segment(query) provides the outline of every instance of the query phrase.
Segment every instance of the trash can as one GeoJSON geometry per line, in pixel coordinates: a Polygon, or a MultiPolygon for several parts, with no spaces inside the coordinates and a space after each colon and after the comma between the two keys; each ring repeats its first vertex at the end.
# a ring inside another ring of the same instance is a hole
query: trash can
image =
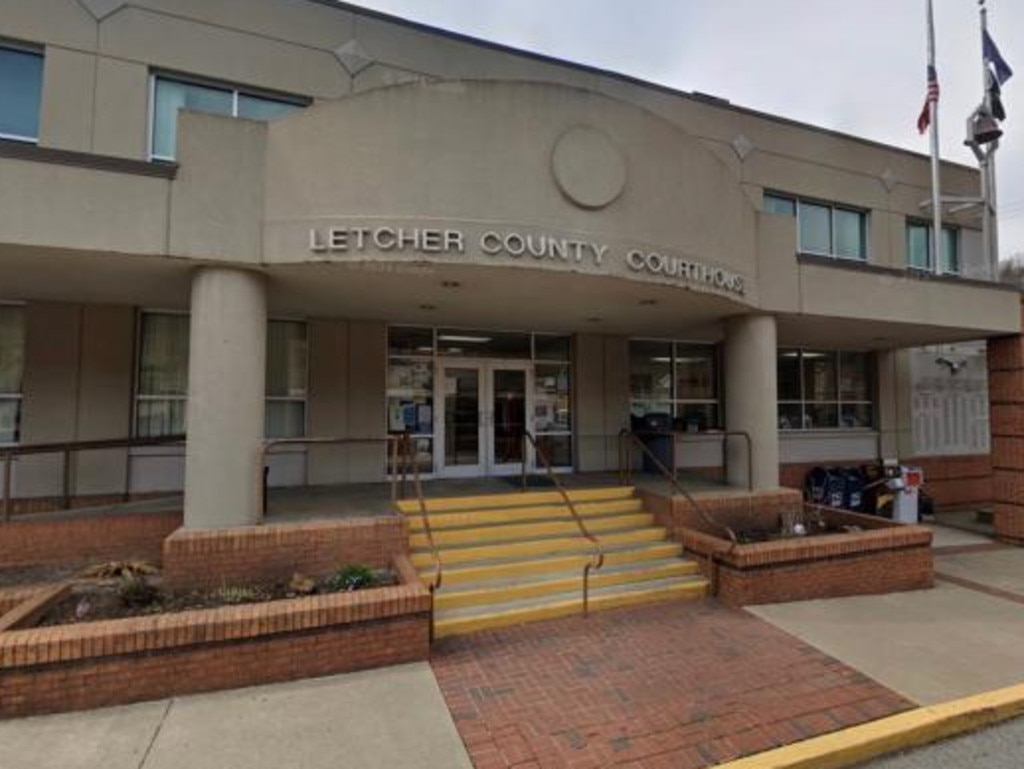
{"type": "MultiPolygon", "coordinates": [[[[674,440],[672,415],[667,413],[650,413],[640,417],[634,417],[632,421],[634,430],[642,442],[658,460],[670,471],[674,471],[673,465],[674,457],[673,445],[674,440]]],[[[659,473],[657,466],[645,452],[643,456],[642,467],[645,473],[659,473]]]]}
{"type": "Polygon", "coordinates": [[[828,469],[824,467],[818,466],[809,471],[805,479],[804,488],[805,499],[815,504],[824,505],[826,497],[825,496],[828,477],[828,469]]]}

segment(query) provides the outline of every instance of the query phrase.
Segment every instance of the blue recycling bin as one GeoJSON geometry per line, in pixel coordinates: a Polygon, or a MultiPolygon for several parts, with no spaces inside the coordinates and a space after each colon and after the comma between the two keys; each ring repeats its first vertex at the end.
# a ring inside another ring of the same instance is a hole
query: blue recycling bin
{"type": "MultiPolygon", "coordinates": [[[[667,413],[650,413],[640,417],[633,417],[632,422],[633,431],[637,433],[640,439],[655,457],[670,471],[675,470],[672,466],[674,459],[673,444],[674,440],[672,415],[667,413]]],[[[644,472],[656,474],[660,472],[656,465],[645,452],[643,456],[642,467],[644,472]]]]}

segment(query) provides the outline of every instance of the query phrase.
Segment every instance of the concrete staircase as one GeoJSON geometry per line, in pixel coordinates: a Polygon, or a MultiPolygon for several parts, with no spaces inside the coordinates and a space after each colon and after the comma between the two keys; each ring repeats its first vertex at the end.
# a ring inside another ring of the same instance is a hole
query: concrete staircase
{"type": "MultiPolygon", "coordinates": [[[[582,572],[592,553],[592,546],[583,536],[559,492],[547,491],[426,500],[430,526],[443,568],[443,584],[435,595],[435,638],[583,612],[582,572]]],[[[591,534],[598,538],[606,554],[603,568],[590,571],[590,611],[670,599],[693,599],[705,596],[707,584],[693,560],[683,559],[681,546],[666,539],[665,530],[656,524],[630,486],[569,491],[570,497],[591,534]]],[[[403,500],[397,504],[409,522],[412,560],[426,585],[433,579],[434,565],[417,500],[403,500]]]]}

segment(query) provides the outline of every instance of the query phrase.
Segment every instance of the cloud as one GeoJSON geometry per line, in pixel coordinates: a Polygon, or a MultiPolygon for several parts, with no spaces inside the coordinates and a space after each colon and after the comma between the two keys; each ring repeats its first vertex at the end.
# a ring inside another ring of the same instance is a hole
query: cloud
{"type": "MultiPolygon", "coordinates": [[[[924,100],[927,46],[923,3],[901,0],[771,0],[648,0],[642,3],[613,0],[362,0],[362,5],[407,18],[524,49],[627,74],[683,90],[695,90],[720,96],[740,105],[925,153],[929,150],[928,138],[917,135],[915,122],[924,100]]],[[[943,159],[974,165],[973,156],[963,144],[965,119],[981,99],[980,37],[976,4],[959,0],[935,0],[937,63],[941,85],[940,126],[943,159]]],[[[989,0],[990,28],[1003,53],[1019,73],[1005,86],[1003,96],[1009,113],[1000,152],[1001,253],[1024,252],[1024,175],[1008,170],[1024,167],[1024,2],[989,0]]]]}

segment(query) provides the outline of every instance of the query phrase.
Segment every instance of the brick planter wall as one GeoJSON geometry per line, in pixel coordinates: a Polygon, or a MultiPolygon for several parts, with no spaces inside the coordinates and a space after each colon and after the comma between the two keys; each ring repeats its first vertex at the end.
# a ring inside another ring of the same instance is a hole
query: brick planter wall
{"type": "Polygon", "coordinates": [[[253,583],[286,581],[297,571],[312,577],[325,577],[344,563],[361,563],[377,568],[387,567],[395,557],[406,552],[408,541],[404,518],[391,516],[298,524],[278,524],[232,529],[176,531],[164,541],[162,558],[164,582],[172,590],[194,589],[253,583]]]}
{"type": "MultiPolygon", "coordinates": [[[[705,519],[683,497],[668,498],[645,492],[645,504],[673,540],[681,542],[686,550],[694,555],[704,575],[711,581],[714,594],[726,604],[736,606],[929,588],[934,584],[931,531],[924,527],[894,524],[884,519],[836,510],[822,511],[831,525],[854,524],[864,531],[758,543],[734,545],[720,528],[705,519]]],[[[767,492],[722,494],[713,497],[697,496],[695,501],[715,523],[731,526],[734,530],[775,527],[782,513],[803,510],[802,495],[793,489],[767,492]]]]}
{"type": "MultiPolygon", "coordinates": [[[[13,629],[0,633],[0,717],[13,717],[107,706],[170,696],[334,674],[426,659],[429,651],[430,594],[415,579],[400,586],[215,609],[33,629],[13,629]]],[[[415,576],[410,564],[395,564],[405,580],[415,576]]]]}
{"type": "Polygon", "coordinates": [[[181,511],[153,513],[65,514],[15,519],[8,523],[0,523],[0,569],[58,563],[83,563],[99,561],[139,559],[159,562],[164,539],[182,525],[181,511]]]}

